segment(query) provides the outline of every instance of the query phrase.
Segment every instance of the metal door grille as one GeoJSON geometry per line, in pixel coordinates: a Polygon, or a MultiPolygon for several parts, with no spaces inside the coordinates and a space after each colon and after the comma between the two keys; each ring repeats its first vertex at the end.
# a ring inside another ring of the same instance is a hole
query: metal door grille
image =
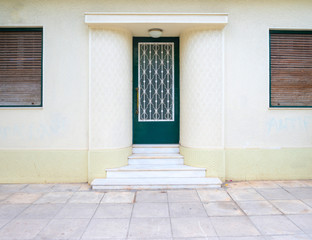
{"type": "Polygon", "coordinates": [[[138,64],[138,119],[140,122],[165,121],[174,121],[174,43],[165,43],[139,43],[138,52],[139,57],[138,64]]]}

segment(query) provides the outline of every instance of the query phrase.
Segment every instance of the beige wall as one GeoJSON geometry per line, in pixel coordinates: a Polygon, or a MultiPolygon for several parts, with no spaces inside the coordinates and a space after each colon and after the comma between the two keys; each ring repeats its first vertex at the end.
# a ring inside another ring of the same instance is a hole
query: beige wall
{"type": "MultiPolygon", "coordinates": [[[[312,148],[312,109],[301,109],[289,110],[285,109],[277,110],[268,109],[269,87],[269,56],[268,33],[270,28],[280,28],[311,29],[312,15],[311,16],[312,0],[274,0],[270,1],[254,0],[234,0],[220,1],[198,0],[190,1],[186,0],[132,1],[127,0],[119,1],[98,1],[94,0],[84,1],[52,1],[32,0],[28,1],[2,0],[0,6],[0,26],[43,26],[44,42],[44,66],[43,73],[44,93],[44,106],[40,109],[0,109],[0,150],[37,150],[41,149],[60,150],[83,150],[89,148],[89,99],[89,28],[84,22],[84,12],[186,12],[229,13],[229,22],[224,30],[224,126],[224,147],[233,149],[300,148],[312,148]]],[[[210,112],[204,106],[201,111],[210,112]]]]}
{"type": "Polygon", "coordinates": [[[273,27],[288,28],[311,29],[311,14],[312,2],[308,0],[304,1],[242,1],[179,1],[173,0],[157,1],[28,1],[1,1],[0,16],[0,26],[44,26],[44,105],[43,109],[6,110],[0,109],[0,149],[88,149],[88,27],[84,22],[84,12],[96,11],[115,12],[134,12],[138,11],[147,12],[202,12],[215,13],[224,12],[229,13],[229,22],[225,29],[225,115],[225,146],[234,148],[251,147],[261,148],[282,147],[312,147],[312,115],[311,110],[268,110],[269,65],[268,30],[273,27]]]}
{"type": "Polygon", "coordinates": [[[130,147],[132,144],[132,37],[130,32],[126,30],[121,30],[97,28],[92,28],[90,31],[90,96],[89,108],[90,106],[90,133],[89,131],[90,142],[89,149],[113,149],[130,147]]]}
{"type": "MultiPolygon", "coordinates": [[[[282,109],[280,110],[268,110],[269,88],[269,35],[268,33],[270,28],[283,28],[312,29],[311,23],[312,19],[311,11],[312,5],[312,1],[253,1],[252,5],[249,0],[247,5],[240,4],[230,7],[229,16],[229,22],[225,34],[225,130],[225,146],[231,148],[269,148],[292,147],[312,147],[312,111],[303,109],[291,110],[282,109]]],[[[239,1],[241,4],[245,1],[239,1]]]]}
{"type": "Polygon", "coordinates": [[[223,29],[212,29],[198,28],[183,32],[180,37],[180,142],[182,146],[194,148],[223,148],[223,85],[223,29]]]}

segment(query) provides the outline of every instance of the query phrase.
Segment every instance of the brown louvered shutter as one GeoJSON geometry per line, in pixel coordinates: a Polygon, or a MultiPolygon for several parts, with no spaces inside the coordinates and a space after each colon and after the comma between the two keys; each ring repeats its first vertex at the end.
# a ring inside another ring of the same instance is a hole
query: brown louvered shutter
{"type": "Polygon", "coordinates": [[[0,29],[0,106],[42,106],[42,36],[42,29],[4,29],[0,29]]]}
{"type": "Polygon", "coordinates": [[[312,32],[281,31],[270,31],[270,38],[271,72],[271,94],[270,105],[273,107],[312,107],[312,32]]]}

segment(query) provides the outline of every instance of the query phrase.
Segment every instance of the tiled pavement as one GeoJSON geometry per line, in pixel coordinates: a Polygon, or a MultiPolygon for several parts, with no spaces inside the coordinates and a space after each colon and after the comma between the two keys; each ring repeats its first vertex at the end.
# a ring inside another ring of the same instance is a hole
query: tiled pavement
{"type": "Polygon", "coordinates": [[[221,189],[216,189],[149,191],[91,191],[87,184],[0,184],[0,239],[46,239],[50,240],[65,239],[81,239],[85,240],[106,239],[197,239],[220,240],[305,240],[312,239],[312,180],[304,181],[264,181],[228,183],[221,189]]]}

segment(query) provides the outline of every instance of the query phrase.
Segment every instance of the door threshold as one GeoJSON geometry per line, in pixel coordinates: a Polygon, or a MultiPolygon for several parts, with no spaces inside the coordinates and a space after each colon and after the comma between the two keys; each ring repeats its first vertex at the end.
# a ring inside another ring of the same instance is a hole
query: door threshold
{"type": "Polygon", "coordinates": [[[136,148],[171,148],[178,147],[181,145],[177,144],[133,144],[133,147],[136,148]]]}

